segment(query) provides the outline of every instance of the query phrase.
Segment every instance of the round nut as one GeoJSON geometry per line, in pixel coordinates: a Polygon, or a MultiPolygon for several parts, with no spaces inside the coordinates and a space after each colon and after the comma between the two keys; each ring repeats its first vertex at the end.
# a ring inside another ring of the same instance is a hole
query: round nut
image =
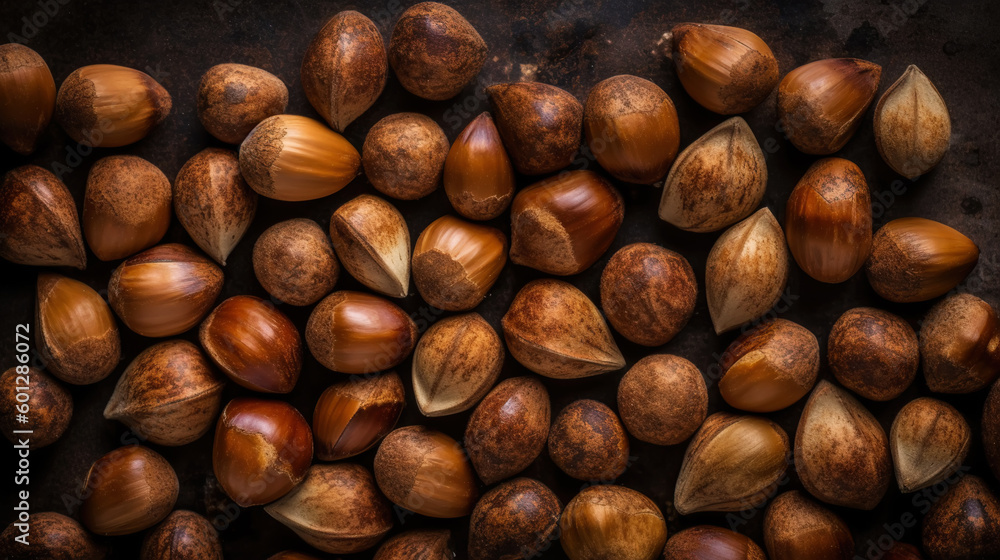
{"type": "Polygon", "coordinates": [[[618,390],[618,408],[622,419],[630,434],[640,440],[659,445],[672,445],[683,442],[695,432],[707,416],[708,394],[705,382],[699,370],[689,361],[681,357],[665,354],[646,356],[635,364],[621,379],[618,390]]]}
{"type": "Polygon", "coordinates": [[[919,363],[919,352],[917,335],[906,321],[892,313],[872,308],[856,308],[847,311],[837,320],[830,333],[828,343],[828,357],[831,370],[841,384],[863,397],[877,401],[888,401],[897,397],[910,386],[916,375],[919,363]]]}
{"type": "Polygon", "coordinates": [[[598,401],[583,399],[571,403],[558,414],[550,430],[548,445],[549,455],[558,467],[572,477],[587,481],[612,481],[626,470],[629,456],[629,442],[624,427],[611,409],[598,401]]]}

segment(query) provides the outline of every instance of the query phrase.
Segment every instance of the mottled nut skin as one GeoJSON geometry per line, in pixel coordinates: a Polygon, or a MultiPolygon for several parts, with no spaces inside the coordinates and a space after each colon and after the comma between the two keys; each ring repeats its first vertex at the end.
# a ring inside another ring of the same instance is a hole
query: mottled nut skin
{"type": "Polygon", "coordinates": [[[36,266],[72,266],[82,270],[86,267],[86,253],[77,208],[71,193],[64,183],[52,172],[35,165],[25,165],[6,172],[0,187],[0,257],[15,263],[36,266]]]}
{"type": "Polygon", "coordinates": [[[469,531],[469,560],[490,560],[500,558],[528,558],[547,549],[550,541],[557,536],[557,526],[562,508],[558,499],[549,488],[537,480],[526,478],[518,478],[499,485],[482,496],[472,513],[469,531]]]}
{"type": "Polygon", "coordinates": [[[455,557],[449,542],[451,537],[450,531],[445,529],[439,530],[428,529],[408,531],[397,535],[385,541],[375,554],[373,560],[449,560],[455,557]]]}
{"type": "Polygon", "coordinates": [[[764,526],[764,540],[771,560],[798,560],[806,558],[810,560],[850,560],[854,558],[855,546],[850,530],[840,517],[800,492],[796,490],[786,492],[775,498],[765,513],[764,526]]]}
{"type": "Polygon", "coordinates": [[[602,308],[610,324],[621,334],[631,341],[648,346],[657,346],[667,343],[685,326],[693,313],[697,296],[697,282],[692,268],[686,259],[677,253],[650,243],[635,243],[622,248],[610,258],[602,274],[600,288],[602,308]]]}
{"type": "Polygon", "coordinates": [[[435,2],[422,2],[407,9],[399,18],[394,26],[390,40],[388,56],[391,65],[403,87],[412,93],[429,100],[444,100],[455,96],[478,74],[487,56],[487,45],[477,31],[464,17],[451,7],[435,2]]]}
{"type": "Polygon", "coordinates": [[[143,542],[141,553],[141,560],[223,560],[223,553],[218,533],[210,522],[204,517],[194,512],[183,510],[176,510],[157,526],[148,533],[143,542]]]}
{"type": "Polygon", "coordinates": [[[5,437],[13,443],[17,442],[18,436],[13,434],[13,430],[32,430],[30,445],[32,449],[40,448],[51,444],[58,440],[67,428],[73,413],[73,402],[71,394],[52,377],[40,370],[32,367],[18,366],[6,370],[0,377],[0,429],[5,437]],[[19,423],[14,420],[19,402],[15,399],[18,392],[17,387],[28,387],[26,392],[29,396],[30,410],[27,423],[19,423]],[[18,373],[18,367],[26,368],[27,372],[23,374],[18,373]]]}
{"type": "Polygon", "coordinates": [[[483,399],[470,416],[465,432],[465,446],[470,459],[480,478],[485,484],[492,484],[521,472],[533,462],[544,449],[549,434],[551,407],[549,395],[543,384],[534,377],[517,377],[503,380],[483,399]]]}
{"type": "Polygon", "coordinates": [[[906,321],[892,313],[872,308],[857,308],[846,311],[834,325],[828,338],[828,357],[831,370],[839,382],[849,389],[866,398],[877,401],[887,401],[895,398],[908,388],[916,376],[920,358],[917,335],[906,321]]]}
{"type": "Polygon", "coordinates": [[[675,534],[668,540],[664,549],[663,560],[767,560],[763,550],[754,541],[742,534],[720,527],[708,525],[700,525],[686,529],[675,534]]]}
{"type": "Polygon", "coordinates": [[[970,450],[972,437],[969,424],[958,410],[948,403],[928,397],[918,397],[902,407],[892,423],[889,440],[896,481],[901,492],[906,494],[936,485],[953,474],[963,465],[970,450]]]}
{"type": "Polygon", "coordinates": [[[587,481],[612,481],[622,474],[627,467],[629,456],[629,440],[624,428],[612,409],[597,401],[582,398],[565,407],[557,416],[550,430],[548,444],[549,455],[558,467],[572,477],[587,481]]]}
{"type": "Polygon", "coordinates": [[[99,543],[75,520],[55,512],[32,512],[30,518],[29,547],[14,541],[15,537],[23,533],[11,523],[0,535],[0,557],[13,560],[103,560],[107,553],[107,547],[99,543]]]}
{"type": "Polygon", "coordinates": [[[593,485],[583,489],[567,504],[560,521],[560,544],[571,560],[652,560],[660,555],[667,538],[667,529],[664,517],[654,502],[642,493],[622,486],[610,485],[593,485]]]}
{"type": "Polygon", "coordinates": [[[340,266],[329,239],[322,227],[312,220],[304,218],[296,218],[273,225],[258,238],[254,246],[252,258],[254,272],[258,280],[268,293],[279,300],[297,306],[311,305],[329,293],[335,286],[339,276],[340,266]]]}
{"type": "Polygon", "coordinates": [[[924,518],[921,532],[923,548],[931,560],[1000,559],[1000,503],[982,479],[973,475],[965,475],[956,481],[955,475],[946,481],[952,484],[947,493],[931,506],[924,518]]]}
{"type": "Polygon", "coordinates": [[[943,393],[968,393],[987,387],[1000,374],[1000,322],[994,309],[987,302],[970,294],[960,294],[948,298],[934,306],[925,318],[920,330],[919,341],[925,378],[931,391],[943,393]]]}
{"type": "Polygon", "coordinates": [[[708,394],[705,382],[698,368],[684,358],[667,354],[646,356],[638,362],[622,377],[618,389],[618,409],[622,420],[631,435],[643,441],[659,445],[672,445],[683,442],[694,433],[706,418],[708,405],[708,394]]]}
{"type": "Polygon", "coordinates": [[[519,82],[491,86],[486,89],[500,135],[518,172],[527,175],[540,175],[553,172],[569,166],[580,145],[583,116],[583,106],[573,95],[555,86],[534,82],[519,82]]]}
{"type": "Polygon", "coordinates": [[[263,69],[241,64],[227,63],[214,66],[202,76],[198,92],[198,118],[207,131],[220,140],[232,144],[239,144],[259,122],[269,117],[284,113],[288,102],[288,89],[280,79],[263,69]]]}
{"type": "Polygon", "coordinates": [[[398,113],[383,118],[368,131],[362,150],[362,162],[366,176],[373,186],[385,195],[404,200],[415,200],[428,195],[440,185],[450,145],[444,131],[432,118],[416,113],[398,113]]]}

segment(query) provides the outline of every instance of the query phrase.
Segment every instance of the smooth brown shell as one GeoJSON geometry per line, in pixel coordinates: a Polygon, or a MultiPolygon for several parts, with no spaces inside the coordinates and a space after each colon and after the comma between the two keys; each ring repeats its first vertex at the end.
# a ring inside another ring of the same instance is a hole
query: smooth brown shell
{"type": "Polygon", "coordinates": [[[388,54],[389,61],[403,87],[415,95],[431,100],[444,100],[455,96],[476,77],[485,61],[488,49],[486,43],[475,29],[464,17],[451,7],[435,2],[421,2],[410,7],[400,15],[392,31],[388,54]]]}
{"type": "Polygon", "coordinates": [[[198,91],[198,117],[205,129],[219,140],[232,144],[240,144],[255,126],[268,117],[284,113],[288,103],[288,89],[281,79],[262,69],[241,64],[227,63],[213,66],[202,76],[198,91]]]}
{"type": "Polygon", "coordinates": [[[311,219],[296,218],[272,225],[259,236],[254,246],[252,260],[255,276],[269,294],[280,301],[298,306],[311,305],[329,293],[336,284],[339,276],[340,266],[328,237],[321,227],[311,219]]]}
{"type": "Polygon", "coordinates": [[[855,545],[850,530],[841,518],[829,510],[797,491],[789,491],[777,497],[767,509],[764,521],[764,539],[771,560],[799,560],[805,558],[812,560],[850,560],[854,558],[855,545]]]}
{"type": "Polygon", "coordinates": [[[518,478],[499,485],[482,496],[472,513],[469,529],[469,543],[468,556],[470,560],[490,560],[498,558],[529,558],[547,549],[551,540],[558,536],[557,526],[562,508],[558,499],[549,488],[537,480],[526,478],[518,478]]]}
{"type": "MultiPolygon", "coordinates": [[[[17,443],[20,436],[12,432],[16,430],[30,430],[30,448],[35,449],[44,447],[57,441],[67,429],[73,414],[73,400],[71,394],[52,377],[35,367],[17,366],[6,370],[0,377],[0,429],[5,437],[13,443],[17,443]],[[22,404],[16,400],[16,396],[20,391],[29,394],[30,412],[26,423],[15,422],[17,407],[22,404]],[[18,373],[18,367],[27,368],[27,373],[18,373]]],[[[36,530],[37,518],[32,514],[32,531],[36,530]]]]}
{"type": "Polygon", "coordinates": [[[0,557],[22,560],[103,560],[107,554],[107,547],[95,539],[76,520],[54,512],[32,512],[30,520],[30,534],[28,547],[14,541],[14,537],[20,535],[21,531],[11,523],[0,535],[0,557]]]}
{"type": "Polygon", "coordinates": [[[700,525],[686,529],[674,534],[667,542],[664,551],[664,560],[766,560],[766,556],[760,546],[748,537],[734,531],[709,525],[700,525]]]}
{"type": "Polygon", "coordinates": [[[312,421],[316,458],[323,461],[334,461],[360,454],[373,446],[394,428],[405,406],[404,388],[398,374],[390,372],[382,375],[352,377],[328,387],[320,396],[315,406],[312,421]]]}
{"type": "Polygon", "coordinates": [[[173,508],[179,494],[179,481],[169,462],[156,452],[139,445],[128,445],[114,450],[101,457],[92,465],[83,485],[82,495],[86,496],[80,508],[80,517],[84,525],[95,534],[113,536],[131,534],[151,527],[165,518],[173,508]]]}
{"type": "Polygon", "coordinates": [[[910,325],[899,316],[878,309],[863,307],[845,311],[832,327],[828,340],[828,357],[830,368],[837,380],[847,388],[866,398],[877,401],[887,401],[896,398],[911,385],[916,375],[920,358],[917,335],[910,325]]]}
{"type": "Polygon", "coordinates": [[[601,306],[609,322],[618,332],[631,341],[647,346],[659,346],[667,343],[686,325],[693,314],[698,292],[697,281],[690,263],[681,255],[668,249],[649,243],[634,243],[619,249],[609,260],[602,273],[600,286],[601,306]]]}
{"type": "Polygon", "coordinates": [[[223,560],[223,552],[218,533],[211,523],[203,516],[188,510],[176,510],[146,535],[142,545],[140,560],[223,560]]]}
{"type": "Polygon", "coordinates": [[[451,560],[455,557],[450,545],[451,532],[446,529],[425,529],[404,532],[394,536],[384,542],[375,554],[373,560],[451,560]]]}
{"type": "Polygon", "coordinates": [[[555,86],[534,82],[519,82],[489,86],[486,89],[501,137],[518,172],[527,175],[542,175],[563,169],[569,165],[580,146],[583,117],[583,107],[573,95],[555,86]]]}
{"type": "Polygon", "coordinates": [[[471,462],[480,478],[485,484],[491,484],[520,473],[535,461],[545,448],[550,428],[551,407],[549,395],[545,387],[538,379],[531,377],[516,377],[503,380],[485,396],[470,416],[465,431],[464,443],[471,462]]]}
{"type": "Polygon", "coordinates": [[[626,470],[629,460],[629,443],[628,436],[620,420],[609,407],[597,401],[582,398],[566,406],[556,417],[549,431],[548,446],[549,455],[556,465],[567,474],[580,480],[609,482],[614,480],[626,470]]]}
{"type": "Polygon", "coordinates": [[[947,298],[933,307],[924,319],[919,336],[920,351],[923,361],[923,371],[928,386],[933,392],[948,393],[968,393],[987,387],[1000,373],[1000,322],[994,309],[983,300],[970,294],[959,294],[947,298]]]}
{"type": "Polygon", "coordinates": [[[86,266],[86,253],[76,206],[71,194],[63,182],[51,172],[35,165],[24,165],[6,173],[0,186],[0,257],[17,264],[37,266],[72,266],[83,270],[86,266]]]}
{"type": "Polygon", "coordinates": [[[37,52],[19,43],[0,44],[0,99],[5,99],[0,109],[0,140],[14,151],[22,155],[29,155],[37,148],[50,122],[55,106],[56,90],[54,81],[49,68],[45,61],[37,52]]]}
{"type": "Polygon", "coordinates": [[[442,180],[448,198],[455,210],[464,217],[475,220],[487,220],[499,216],[509,206],[516,186],[513,167],[490,113],[484,112],[471,121],[453,142],[446,158],[442,180]]]}
{"type": "Polygon", "coordinates": [[[560,543],[567,556],[573,560],[600,560],[613,558],[617,560],[652,560],[659,557],[667,538],[667,529],[664,517],[654,502],[639,492],[622,486],[608,485],[598,485],[584,488],[567,504],[560,520],[560,543]]]}
{"type": "Polygon", "coordinates": [[[960,560],[976,558],[1000,558],[1000,503],[982,479],[973,475],[964,475],[959,480],[949,479],[952,487],[931,506],[924,518],[921,532],[923,548],[931,560],[960,560]]]}
{"type": "Polygon", "coordinates": [[[683,442],[695,432],[707,416],[708,394],[706,385],[700,371],[689,360],[669,354],[657,354],[644,357],[628,370],[619,383],[617,396],[618,408],[622,420],[631,435],[643,441],[659,445],[673,445],[683,442]]]}
{"type": "Polygon", "coordinates": [[[927,397],[921,397],[907,403],[899,412],[893,422],[890,432],[890,447],[898,485],[901,492],[908,493],[936,485],[956,472],[963,464],[969,452],[972,438],[970,427],[960,412],[948,403],[927,397]]]}
{"type": "Polygon", "coordinates": [[[390,197],[405,200],[415,200],[428,195],[438,188],[441,182],[444,166],[450,147],[446,136],[441,128],[433,119],[419,113],[398,113],[385,117],[372,126],[366,136],[362,151],[362,160],[366,177],[377,190],[390,197]]]}

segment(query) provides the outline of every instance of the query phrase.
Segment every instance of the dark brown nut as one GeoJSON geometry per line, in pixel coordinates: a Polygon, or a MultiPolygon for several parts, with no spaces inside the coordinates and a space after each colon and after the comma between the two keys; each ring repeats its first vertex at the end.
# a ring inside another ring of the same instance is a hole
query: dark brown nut
{"type": "Polygon", "coordinates": [[[217,531],[206,518],[194,512],[183,510],[176,510],[145,536],[140,555],[140,560],[223,560],[223,552],[217,531]]]}
{"type": "Polygon", "coordinates": [[[656,354],[641,359],[622,377],[618,389],[618,409],[622,420],[631,435],[643,441],[659,445],[673,445],[683,442],[695,432],[707,416],[708,394],[706,385],[700,371],[689,360],[669,354],[656,354]]]}
{"type": "Polygon", "coordinates": [[[542,175],[563,169],[569,165],[580,146],[583,117],[583,107],[573,95],[555,86],[534,82],[519,82],[491,86],[486,89],[501,137],[518,172],[527,175],[542,175]]]}
{"type": "Polygon", "coordinates": [[[551,407],[549,395],[543,384],[534,377],[517,377],[504,380],[489,392],[472,413],[467,424],[464,441],[470,460],[481,480],[488,485],[515,475],[527,468],[543,451],[549,434],[551,407]]]}
{"type": "Polygon", "coordinates": [[[333,290],[339,276],[340,267],[329,239],[323,229],[313,219],[297,218],[275,224],[263,232],[254,245],[252,261],[255,274],[259,282],[270,295],[283,302],[298,306],[312,305],[333,290]]]}
{"type": "Polygon", "coordinates": [[[312,423],[316,457],[323,461],[334,461],[360,454],[373,446],[394,428],[405,405],[404,388],[398,375],[391,372],[382,375],[354,377],[328,387],[321,395],[314,410],[312,423]]]}
{"type": "Polygon", "coordinates": [[[455,555],[450,544],[451,532],[445,529],[439,530],[426,529],[409,531],[397,535],[384,542],[375,554],[373,560],[417,560],[421,559],[434,560],[452,560],[455,555]]]}
{"type": "Polygon", "coordinates": [[[674,534],[667,542],[664,551],[664,560],[767,560],[763,550],[751,539],[737,532],[719,527],[708,525],[700,525],[686,529],[674,534]]]}
{"type": "Polygon", "coordinates": [[[172,510],[179,494],[179,481],[170,463],[160,455],[148,448],[138,445],[128,445],[114,450],[104,455],[93,464],[85,480],[81,495],[86,496],[80,508],[80,516],[83,523],[90,531],[102,535],[114,536],[131,534],[149,528],[163,520],[172,510]]]}
{"type": "Polygon", "coordinates": [[[609,322],[618,332],[631,341],[648,346],[659,346],[668,342],[686,325],[693,313],[697,297],[697,282],[689,262],[680,254],[650,243],[635,243],[624,247],[616,252],[607,263],[602,274],[600,288],[602,308],[609,322]]]}
{"type": "Polygon", "coordinates": [[[366,177],[377,190],[390,197],[405,200],[415,200],[428,195],[438,188],[441,183],[444,166],[450,147],[448,140],[443,130],[433,119],[419,113],[398,113],[386,117],[377,122],[368,132],[362,150],[362,161],[366,177]]]}
{"type": "Polygon", "coordinates": [[[221,141],[233,144],[240,144],[255,126],[268,117],[284,113],[288,102],[288,89],[280,79],[263,69],[236,63],[227,63],[213,66],[202,76],[198,91],[198,117],[205,129],[221,141]]]}
{"type": "Polygon", "coordinates": [[[549,454],[555,464],[568,475],[584,481],[613,481],[627,469],[629,458],[629,442],[627,433],[615,413],[603,403],[587,399],[580,399],[565,407],[556,417],[550,429],[548,441],[549,454]]]}
{"type": "Polygon", "coordinates": [[[487,55],[487,45],[477,31],[464,17],[451,7],[435,2],[421,2],[410,7],[401,15],[394,26],[390,40],[388,58],[400,82],[411,93],[429,100],[444,100],[455,96],[478,75],[487,55]]]}
{"type": "Polygon", "coordinates": [[[798,491],[789,491],[777,497],[767,509],[764,521],[764,533],[765,545],[772,560],[799,560],[805,558],[812,560],[850,560],[854,558],[855,545],[850,530],[840,517],[798,491]]]}
{"type": "Polygon", "coordinates": [[[828,341],[828,357],[830,368],[839,382],[847,388],[866,398],[877,401],[888,401],[897,397],[910,386],[916,375],[920,359],[917,335],[907,322],[894,314],[874,308],[854,308],[841,315],[831,330],[828,341]]]}
{"type": "Polygon", "coordinates": [[[960,294],[948,298],[934,306],[925,318],[920,331],[920,352],[923,359],[923,370],[929,388],[933,391],[943,393],[968,393],[987,387],[1000,373],[1000,325],[995,310],[983,300],[970,294],[960,294]]]}
{"type": "Polygon", "coordinates": [[[81,269],[86,268],[86,253],[76,206],[72,196],[65,184],[52,172],[34,165],[24,165],[6,173],[0,186],[0,257],[14,263],[35,266],[71,266],[81,269]]]}
{"type": "Polygon", "coordinates": [[[469,531],[469,560],[490,560],[498,558],[529,558],[547,549],[551,540],[557,537],[557,527],[562,507],[557,497],[549,488],[537,480],[526,478],[518,478],[499,485],[482,496],[472,513],[469,531]]]}
{"type": "Polygon", "coordinates": [[[29,155],[37,148],[50,122],[55,106],[56,90],[54,81],[50,70],[44,59],[36,52],[20,43],[13,42],[0,45],[0,99],[4,100],[0,110],[0,140],[14,151],[22,155],[29,155]]]}
{"type": "Polygon", "coordinates": [[[921,532],[923,548],[931,560],[950,560],[1000,558],[1000,503],[981,478],[971,475],[966,475],[957,480],[947,479],[952,486],[941,498],[932,505],[924,518],[921,532]]]}
{"type": "MultiPolygon", "coordinates": [[[[29,444],[32,449],[37,449],[51,444],[58,440],[67,429],[73,413],[73,402],[71,394],[52,377],[38,369],[24,365],[20,365],[6,370],[0,377],[0,429],[8,440],[15,444],[25,436],[14,434],[14,430],[30,430],[29,444]],[[21,408],[29,411],[27,423],[15,422],[15,416],[22,413],[21,408]],[[17,395],[23,393],[28,394],[27,401],[18,400],[17,395]]],[[[36,529],[34,525],[37,521],[32,515],[32,532],[36,529]]]]}
{"type": "Polygon", "coordinates": [[[107,547],[97,541],[76,521],[59,513],[49,512],[31,513],[27,546],[13,539],[26,534],[12,522],[0,535],[0,557],[13,560],[103,560],[107,554],[107,547]]]}
{"type": "Polygon", "coordinates": [[[600,560],[613,558],[617,560],[651,560],[659,557],[667,538],[667,527],[663,516],[656,504],[643,494],[625,487],[613,485],[595,485],[583,489],[567,504],[560,521],[560,543],[570,560],[600,560]]]}

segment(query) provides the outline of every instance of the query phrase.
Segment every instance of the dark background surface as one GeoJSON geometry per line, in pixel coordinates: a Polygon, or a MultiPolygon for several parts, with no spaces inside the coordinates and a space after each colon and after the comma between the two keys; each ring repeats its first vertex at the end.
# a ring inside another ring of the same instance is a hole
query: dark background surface
{"type": "MultiPolygon", "coordinates": [[[[583,100],[596,81],[625,72],[654,80],[672,97],[681,119],[682,148],[724,119],[696,105],[683,91],[670,64],[653,51],[657,40],[674,24],[687,21],[729,24],[748,28],[767,40],[778,59],[782,75],[802,63],[831,56],[865,57],[884,66],[879,95],[912,63],[918,64],[947,99],[953,123],[952,148],[935,171],[913,183],[900,179],[882,162],[874,146],[870,109],[858,133],[839,154],[861,165],[874,198],[875,226],[902,216],[923,216],[947,223],[971,237],[983,250],[979,265],[960,288],[1000,305],[998,229],[997,159],[998,3],[934,0],[725,2],[654,2],[591,0],[474,2],[450,0],[487,40],[491,50],[478,82],[450,101],[428,103],[405,92],[392,75],[378,103],[348,128],[345,136],[360,150],[366,130],[381,117],[399,111],[419,111],[437,119],[452,140],[476,114],[488,109],[482,87],[497,82],[533,79],[561,86],[583,100]]],[[[0,5],[0,33],[16,32],[47,60],[58,85],[71,71],[86,64],[111,63],[146,70],[173,95],[174,109],[167,121],[136,145],[75,155],[76,145],[53,123],[41,150],[26,159],[0,149],[0,171],[28,163],[71,168],[62,176],[80,205],[89,168],[102,156],[121,153],[140,155],[161,167],[171,180],[189,157],[206,147],[223,145],[204,131],[196,118],[196,90],[200,75],[215,63],[238,62],[262,67],[284,80],[291,91],[288,112],[319,118],[303,96],[298,69],[307,44],[327,19],[342,9],[355,8],[375,20],[387,41],[393,21],[411,0],[359,3],[333,1],[259,2],[232,0],[177,2],[110,2],[59,0],[57,14],[42,18],[37,0],[4,0],[0,5]],[[44,21],[29,38],[23,27],[25,18],[44,21]]],[[[703,371],[709,384],[710,412],[728,409],[715,388],[716,358],[737,334],[713,335],[703,293],[705,259],[718,234],[688,234],[656,219],[657,188],[619,185],[626,199],[626,220],[612,248],[592,269],[569,279],[597,302],[600,272],[613,251],[637,240],[657,243],[682,253],[693,265],[701,289],[695,314],[687,328],[661,349],[646,349],[616,337],[630,365],[651,352],[670,352],[686,357],[703,371]]],[[[118,369],[100,384],[71,388],[76,404],[73,424],[58,443],[32,454],[31,490],[33,510],[77,514],[73,499],[92,461],[131,438],[123,424],[104,420],[101,413],[121,371],[137,353],[154,342],[122,327],[123,357],[118,369]]],[[[183,487],[177,505],[216,518],[228,558],[262,558],[286,548],[311,549],[260,508],[225,512],[227,501],[212,482],[211,434],[180,448],[152,446],[174,465],[183,487]]],[[[789,302],[777,315],[808,326],[824,346],[830,327],[843,310],[870,304],[905,316],[915,326],[933,302],[899,305],[879,299],[861,273],[842,285],[828,286],[809,279],[794,265],[788,285],[789,302]]],[[[223,297],[246,293],[268,298],[254,276],[249,262],[254,239],[268,226],[291,217],[310,217],[326,227],[334,207],[372,189],[363,176],[337,194],[315,202],[291,203],[263,199],[252,227],[229,259],[223,297]]],[[[664,510],[670,533],[701,522],[730,526],[727,514],[676,515],[671,506],[673,487],[686,444],[660,448],[632,439],[631,466],[617,482],[646,493],[664,510]]],[[[774,94],[746,116],[761,144],[776,147],[767,157],[770,178],[764,202],[782,223],[787,194],[815,158],[801,154],[776,130],[774,94]]],[[[0,328],[6,334],[0,348],[0,365],[10,367],[15,323],[33,321],[35,269],[2,262],[0,328]]],[[[921,517],[925,502],[891,488],[879,508],[869,513],[833,507],[852,527],[860,555],[907,511],[921,517]]],[[[551,394],[554,414],[576,398],[596,398],[615,408],[616,388],[623,371],[568,382],[543,379],[551,394]]],[[[517,289],[539,273],[509,264],[479,311],[496,327],[517,289]]],[[[287,398],[310,419],[318,393],[342,374],[328,372],[308,355],[298,387],[287,398]]],[[[979,429],[984,392],[966,396],[936,396],[959,407],[974,429],[974,444],[966,465],[997,488],[983,458],[979,429]]],[[[451,210],[442,189],[418,202],[393,201],[407,219],[413,240],[428,223],[451,210]]],[[[582,484],[561,473],[544,454],[523,474],[546,482],[565,504],[582,484]]],[[[422,423],[461,439],[468,413],[433,419],[422,418],[410,394],[400,425],[422,423]]],[[[440,522],[413,515],[397,521],[393,532],[429,526],[452,528],[460,557],[464,557],[468,518],[440,522]]],[[[920,375],[904,396],[887,403],[864,402],[888,430],[897,411],[912,398],[929,393],[920,375]]],[[[115,263],[102,263],[89,253],[87,271],[58,270],[103,291],[115,263]]],[[[115,558],[137,558],[141,535],[109,539],[115,558]]],[[[771,416],[793,436],[803,402],[771,416]]],[[[736,527],[762,544],[763,509],[736,527]]],[[[302,330],[311,309],[279,305],[302,330]]],[[[175,219],[164,241],[194,244],[175,219]]],[[[410,312],[428,311],[416,294],[398,302],[410,312]]],[[[502,377],[528,373],[509,358],[502,377]]],[[[0,468],[14,470],[14,455],[5,447],[0,468]]],[[[344,273],[336,289],[357,289],[360,285],[344,273]]],[[[409,390],[409,359],[397,368],[409,390]]],[[[904,532],[902,541],[919,542],[918,527],[904,532]]],[[[11,495],[5,493],[3,522],[10,520],[11,495]]],[[[225,398],[249,393],[230,384],[225,398]]],[[[370,467],[374,449],[355,460],[370,467]]],[[[573,168],[598,167],[582,156],[573,168]]],[[[509,233],[506,214],[493,224],[509,233]]],[[[794,476],[780,490],[801,488],[794,476]]],[[[544,558],[563,558],[558,544],[544,558]]],[[[824,359],[821,377],[831,378],[824,359]]],[[[196,341],[194,330],[181,337],[196,341]]]]}

